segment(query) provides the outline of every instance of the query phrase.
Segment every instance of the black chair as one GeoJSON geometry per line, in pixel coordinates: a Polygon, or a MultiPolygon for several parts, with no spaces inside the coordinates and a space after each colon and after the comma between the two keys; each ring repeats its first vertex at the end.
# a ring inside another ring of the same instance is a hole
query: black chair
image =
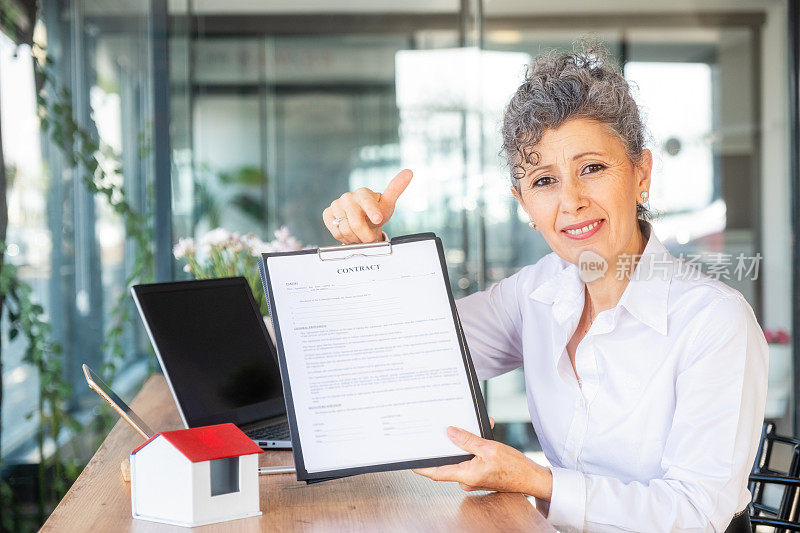
{"type": "Polygon", "coordinates": [[[750,523],[754,526],[762,525],[774,527],[776,532],[781,533],[788,531],[800,531],[800,439],[776,435],[774,423],[764,422],[760,443],[752,473],[749,478],[749,488],[752,494],[750,523]],[[772,468],[771,463],[773,449],[776,444],[787,446],[791,448],[789,467],[786,471],[779,471],[772,468]],[[769,505],[764,501],[765,488],[770,485],[776,485],[782,487],[780,502],[777,507],[769,505]]]}

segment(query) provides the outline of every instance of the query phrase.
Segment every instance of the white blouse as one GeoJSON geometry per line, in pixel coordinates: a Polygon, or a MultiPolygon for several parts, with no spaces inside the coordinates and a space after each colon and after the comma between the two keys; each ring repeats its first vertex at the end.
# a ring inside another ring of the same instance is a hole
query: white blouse
{"type": "Polygon", "coordinates": [[[584,306],[584,286],[576,267],[553,253],[483,291],[456,301],[478,379],[488,379],[522,366],[525,375],[528,405],[532,423],[547,459],[552,463],[553,490],[548,519],[562,530],[617,531],[724,531],[734,514],[747,506],[751,498],[746,484],[756,453],[764,413],[768,362],[767,344],[750,306],[739,292],[699,272],[670,255],[647,224],[650,236],[643,254],[617,306],[599,313],[575,352],[576,378],[565,347],[576,328],[584,306]]]}

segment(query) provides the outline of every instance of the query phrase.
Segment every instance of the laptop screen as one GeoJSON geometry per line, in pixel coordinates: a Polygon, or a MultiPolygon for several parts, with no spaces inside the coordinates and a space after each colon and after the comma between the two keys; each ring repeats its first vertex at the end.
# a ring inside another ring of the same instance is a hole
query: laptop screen
{"type": "Polygon", "coordinates": [[[245,424],[286,413],[275,351],[245,278],[230,278],[141,285],[133,288],[140,310],[185,420],[189,427],[226,422],[245,424]]]}

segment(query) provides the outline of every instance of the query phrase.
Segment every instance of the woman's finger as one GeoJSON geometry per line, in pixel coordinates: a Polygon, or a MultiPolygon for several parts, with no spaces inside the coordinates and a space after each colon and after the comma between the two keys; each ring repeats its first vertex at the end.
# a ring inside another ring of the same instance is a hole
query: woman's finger
{"type": "Polygon", "coordinates": [[[484,450],[487,441],[465,430],[450,425],[447,430],[448,436],[452,442],[462,449],[475,455],[480,455],[484,450]]]}
{"type": "Polygon", "coordinates": [[[353,193],[353,197],[356,202],[367,215],[371,222],[376,225],[380,225],[383,221],[383,216],[378,201],[379,195],[369,189],[363,187],[358,189],[353,193]]]}
{"type": "Polygon", "coordinates": [[[412,469],[412,472],[419,475],[433,479],[435,478],[435,474],[437,467],[427,467],[423,468],[412,469]]]}
{"type": "Polygon", "coordinates": [[[353,232],[350,226],[345,214],[341,219],[339,225],[340,230],[343,237],[342,243],[346,244],[358,244],[361,242],[357,235],[353,232]]]}
{"type": "Polygon", "coordinates": [[[341,198],[332,203],[332,214],[338,222],[337,227],[341,236],[340,242],[347,244],[355,244],[360,242],[359,238],[353,231],[341,198]]]}
{"type": "Polygon", "coordinates": [[[352,194],[347,193],[340,198],[341,206],[345,211],[349,227],[355,238],[355,242],[361,242],[363,243],[374,242],[378,239],[375,234],[375,230],[369,226],[367,219],[367,215],[361,207],[355,200],[352,194]]]}
{"type": "Polygon", "coordinates": [[[413,472],[433,480],[436,481],[462,481],[464,478],[466,469],[469,467],[469,460],[461,463],[449,465],[445,465],[437,467],[433,467],[414,469],[413,472]]]}
{"type": "Polygon", "coordinates": [[[495,422],[493,418],[491,417],[489,417],[490,425],[491,428],[493,429],[495,425],[495,422]]]}
{"type": "Polygon", "coordinates": [[[344,238],[342,235],[338,225],[336,225],[332,222],[337,218],[333,213],[333,207],[329,207],[324,210],[322,215],[323,221],[326,227],[334,238],[342,243],[344,238]]]}
{"type": "Polygon", "coordinates": [[[399,172],[389,183],[381,196],[381,202],[386,201],[393,207],[400,195],[402,194],[409,184],[413,176],[413,172],[407,168],[399,172]]]}

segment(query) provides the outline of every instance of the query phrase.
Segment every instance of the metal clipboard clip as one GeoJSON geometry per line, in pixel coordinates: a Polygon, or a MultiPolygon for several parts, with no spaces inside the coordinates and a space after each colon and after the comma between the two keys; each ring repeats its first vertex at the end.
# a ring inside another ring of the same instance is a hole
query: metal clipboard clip
{"type": "Polygon", "coordinates": [[[381,242],[360,244],[321,247],[317,249],[317,255],[321,261],[329,261],[346,260],[358,255],[366,257],[392,255],[392,243],[388,241],[381,242]]]}

